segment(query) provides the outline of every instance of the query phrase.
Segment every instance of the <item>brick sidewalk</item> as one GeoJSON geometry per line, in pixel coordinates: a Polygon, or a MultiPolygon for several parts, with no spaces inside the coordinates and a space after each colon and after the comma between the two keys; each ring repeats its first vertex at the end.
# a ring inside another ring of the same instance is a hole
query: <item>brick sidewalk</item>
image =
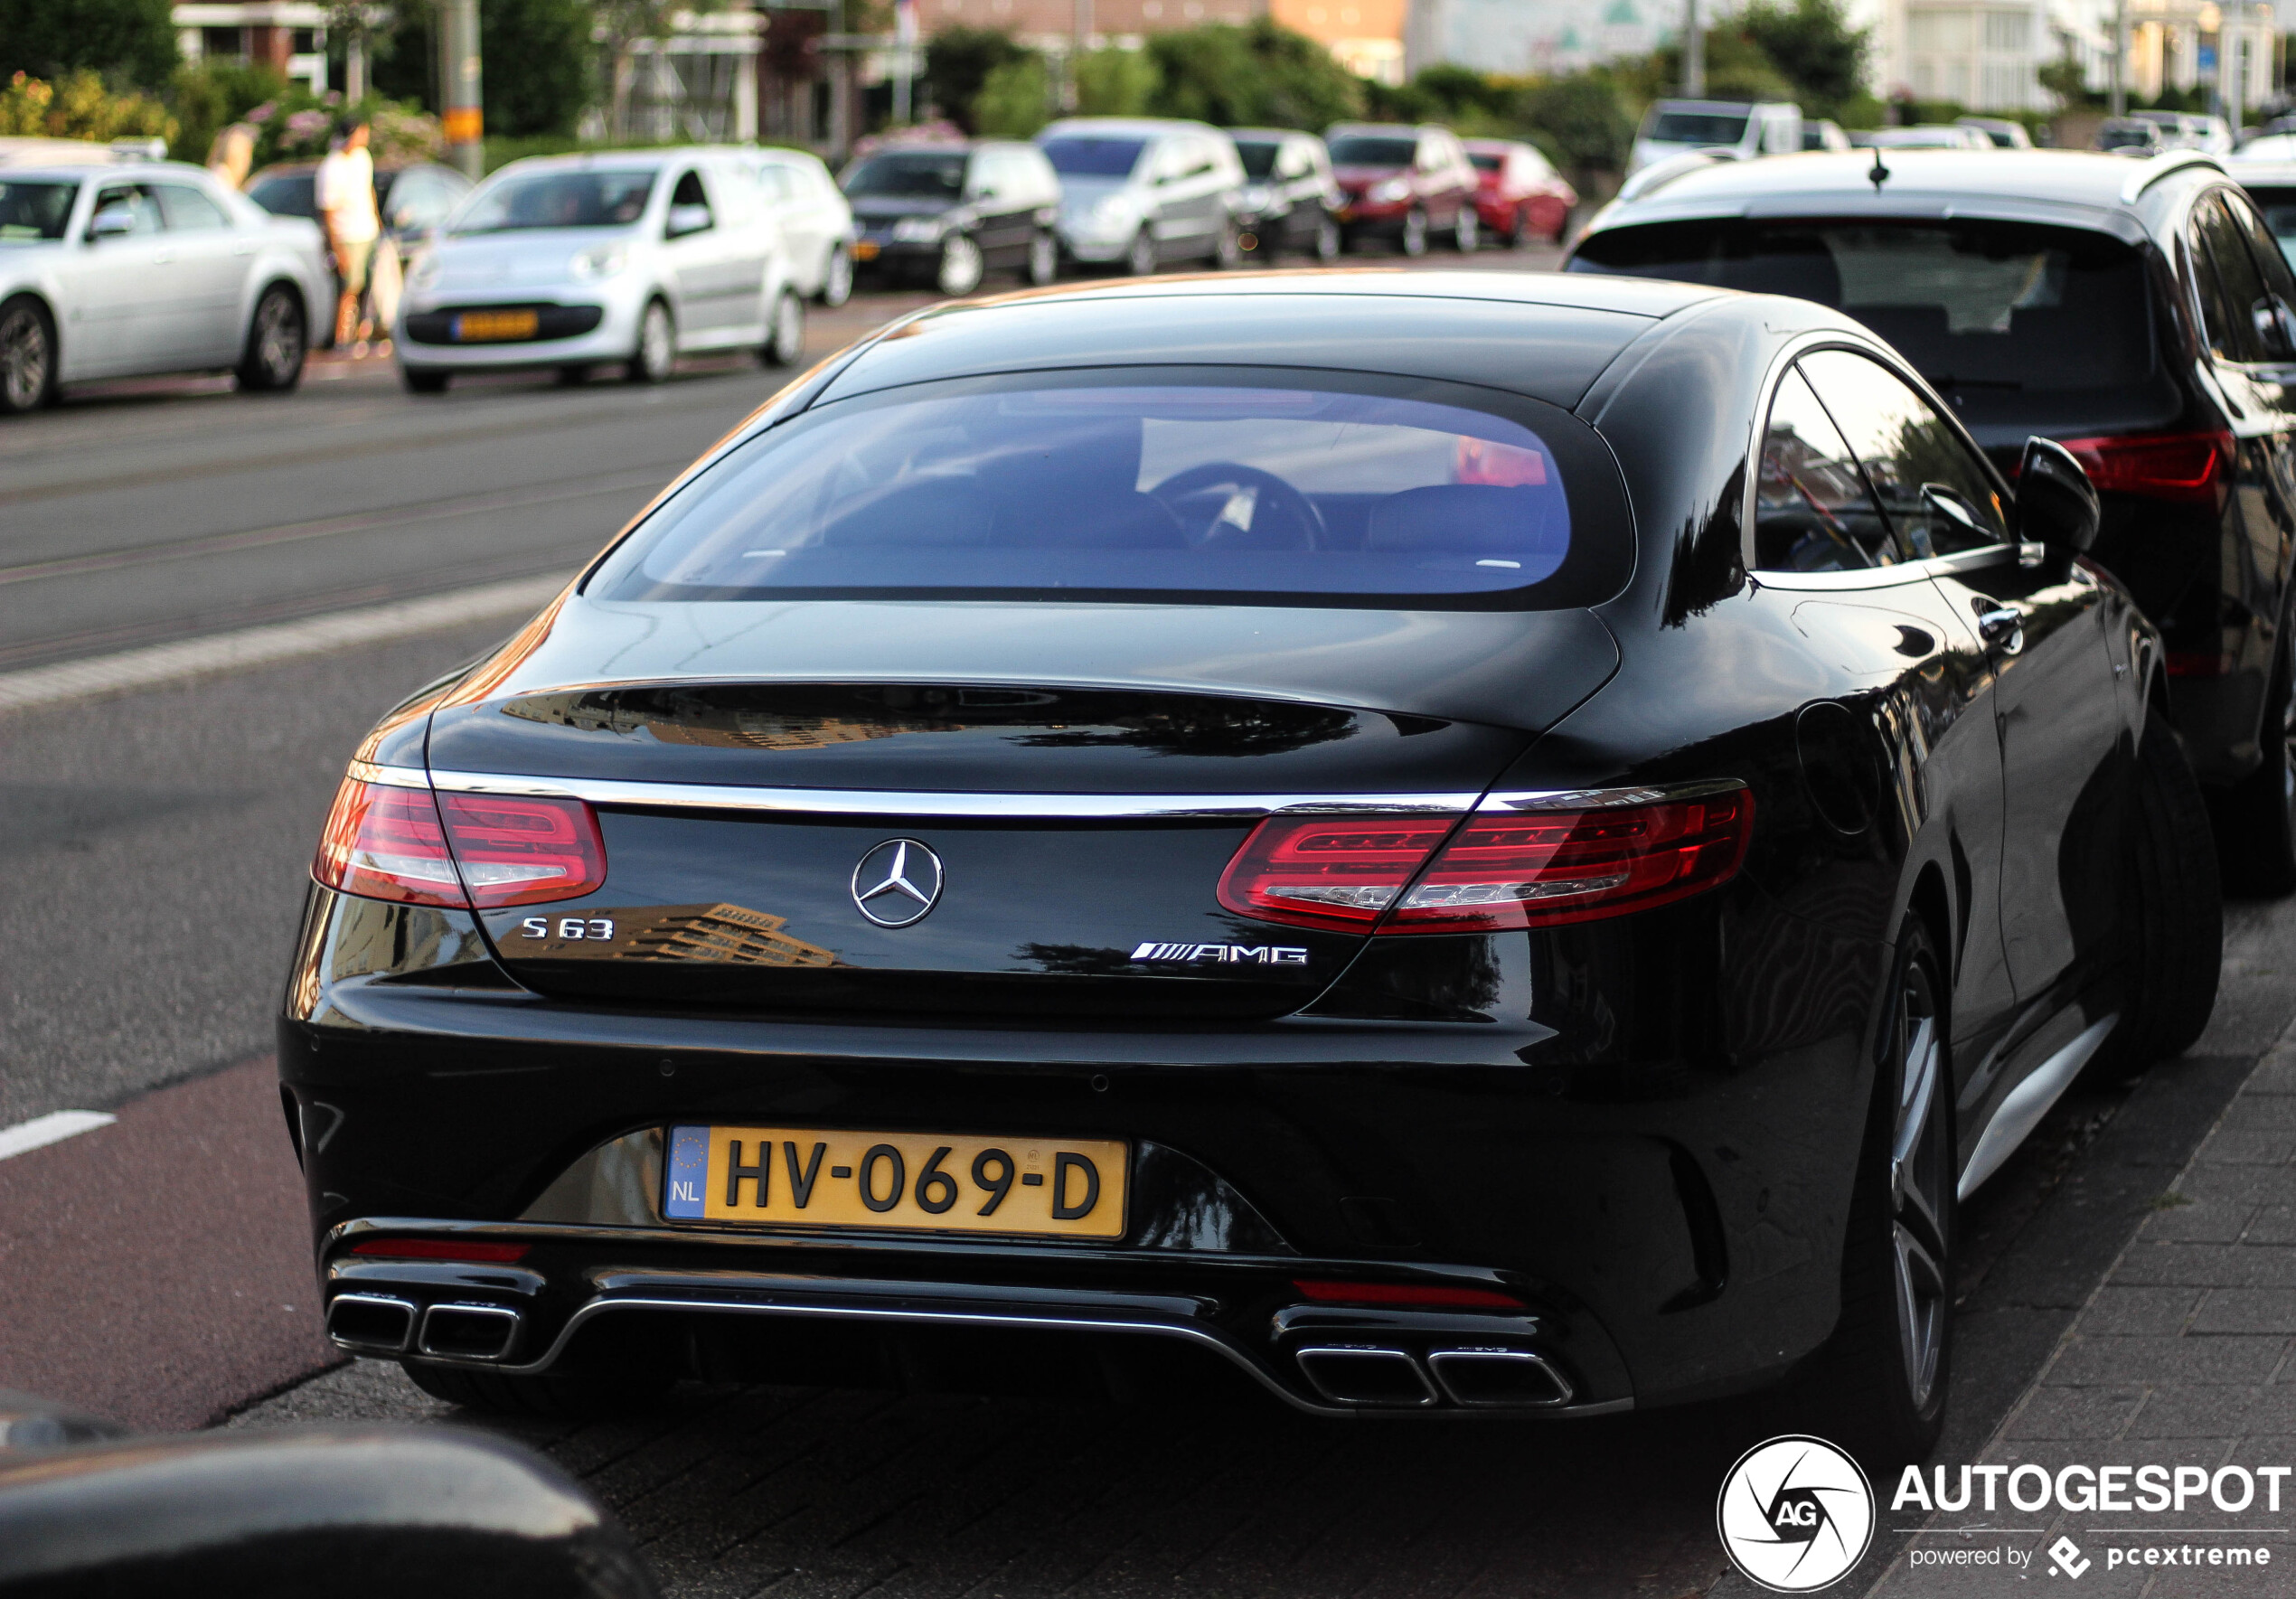
{"type": "MultiPolygon", "coordinates": [[[[2296,1465],[2296,1028],[2288,1029],[2264,1055],[2182,1172],[2152,1202],[2152,1212],[2074,1321],[2037,1379],[1973,1463],[2040,1466],[2054,1475],[2065,1465],[2223,1468],[2296,1465]]],[[[2228,1514],[2201,1492],[2178,1512],[2043,1510],[2021,1514],[2003,1498],[1988,1516],[1980,1499],[1962,1511],[1938,1510],[1913,1541],[1915,1549],[2004,1548],[2028,1553],[2025,1576],[2056,1577],[2047,1551],[2065,1538],[2078,1546],[2082,1595],[2296,1594],[2296,1478],[2282,1479],[2279,1512],[2269,1510],[2262,1481],[2248,1511],[2228,1514]],[[2112,1550],[2179,1546],[2271,1550],[2268,1566],[2113,1566],[2112,1550]]],[[[2000,1594],[2019,1578],[2009,1566],[1915,1567],[1899,1557],[1868,1592],[1873,1598],[2000,1594]]],[[[1895,1485],[1876,1481],[1882,1526],[1907,1527],[1915,1512],[1888,1513],[1895,1485]]],[[[1962,1462],[1940,1451],[1951,1489],[1962,1462]]],[[[2237,1500],[2240,1484],[2226,1481],[2225,1496],[2237,1500]]]]}

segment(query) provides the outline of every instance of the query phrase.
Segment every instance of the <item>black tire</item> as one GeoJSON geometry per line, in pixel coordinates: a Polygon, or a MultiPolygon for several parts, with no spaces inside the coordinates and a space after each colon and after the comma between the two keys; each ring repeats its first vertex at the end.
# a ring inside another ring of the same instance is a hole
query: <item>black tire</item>
{"type": "Polygon", "coordinates": [[[1059,252],[1057,238],[1049,231],[1040,231],[1032,238],[1020,270],[1021,279],[1030,287],[1049,287],[1057,280],[1059,264],[1059,252]]]}
{"type": "Polygon", "coordinates": [[[833,248],[824,268],[823,286],[815,298],[826,310],[842,307],[850,299],[854,287],[854,268],[849,249],[842,244],[833,248]]]}
{"type": "Polygon", "coordinates": [[[767,367],[787,367],[798,363],[804,355],[805,315],[803,302],[794,290],[784,289],[770,315],[767,339],[758,351],[758,359],[767,367]]]}
{"type": "Polygon", "coordinates": [[[0,306],[0,415],[24,414],[52,403],[57,389],[58,347],[53,322],[43,305],[31,296],[20,296],[0,306]]]}
{"type": "Polygon", "coordinates": [[[643,311],[637,341],[626,365],[626,380],[633,384],[652,385],[666,381],[673,371],[675,361],[675,325],[666,303],[659,299],[648,301],[643,311]]]}
{"type": "Polygon", "coordinates": [[[1406,215],[1397,243],[1397,251],[1407,258],[1424,257],[1428,248],[1429,222],[1424,211],[1415,210],[1406,215]]]}
{"type": "Polygon", "coordinates": [[[1153,276],[1159,269],[1161,262],[1153,233],[1144,225],[1136,234],[1128,248],[1123,263],[1128,276],[1138,277],[1153,276]]]}
{"type": "Polygon", "coordinates": [[[579,387],[587,382],[592,368],[587,363],[571,363],[557,368],[557,381],[561,387],[579,387]]]}
{"type": "Polygon", "coordinates": [[[1319,264],[1328,264],[1337,259],[1348,248],[1347,239],[1337,223],[1326,217],[1320,220],[1310,251],[1319,264]]]}
{"type": "Polygon", "coordinates": [[[2222,794],[2221,814],[2225,826],[2225,854],[2237,865],[2237,879],[2244,889],[2263,897],[2282,897],[2296,890],[2296,655],[2290,635],[2296,613],[2282,624],[2260,728],[2263,757],[2257,769],[2222,794]]]}
{"type": "Polygon", "coordinates": [[[2185,1050],[2201,1036],[2214,1010],[2222,959],[2223,910],[2218,865],[2206,802],[2178,738],[2158,714],[2148,718],[2137,751],[2132,786],[2128,874],[2130,951],[2123,989],[2131,1006],[2091,1069],[2101,1077],[2124,1077],[2185,1050]]]}
{"type": "Polygon", "coordinates": [[[1929,1455],[1942,1434],[1950,1384],[1954,1272],[1957,1254],[1956,1150],[1944,966],[1924,923],[1910,917],[1900,932],[1877,1046],[1877,1078],[1844,1237],[1840,1320],[1812,1366],[1809,1395],[1812,1421],[1824,1417],[1830,1436],[1886,1472],[1929,1455]]]}
{"type": "Polygon", "coordinates": [[[448,385],[450,374],[445,372],[401,366],[400,371],[401,384],[410,392],[418,394],[433,395],[445,392],[448,385]]]}
{"type": "Polygon", "coordinates": [[[675,1379],[666,1373],[546,1372],[534,1375],[513,1375],[409,1359],[400,1361],[410,1380],[430,1397],[470,1409],[494,1415],[567,1420],[579,1420],[642,1409],[665,1394],[675,1379]]]}
{"type": "Polygon", "coordinates": [[[306,313],[300,296],[287,285],[276,283],[265,287],[251,315],[242,358],[235,372],[240,390],[254,392],[286,392],[296,388],[305,367],[308,345],[306,313]]]}
{"type": "Polygon", "coordinates": [[[1472,204],[1462,203],[1455,217],[1451,241],[1453,249],[1458,253],[1467,255],[1474,253],[1480,246],[1480,215],[1472,204]]]}

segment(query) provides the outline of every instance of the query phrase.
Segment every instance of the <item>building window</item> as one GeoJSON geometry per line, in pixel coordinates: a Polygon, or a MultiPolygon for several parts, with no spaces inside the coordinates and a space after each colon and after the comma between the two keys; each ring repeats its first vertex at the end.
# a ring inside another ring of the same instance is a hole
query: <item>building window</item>
{"type": "Polygon", "coordinates": [[[315,29],[294,29],[291,37],[291,48],[293,52],[298,54],[309,54],[316,52],[319,48],[315,29]]]}
{"type": "Polygon", "coordinates": [[[244,59],[246,55],[243,31],[237,27],[207,26],[200,29],[202,55],[207,58],[244,59]]]}
{"type": "Polygon", "coordinates": [[[1988,12],[1985,16],[1985,47],[1988,51],[2004,53],[2022,53],[2028,47],[2029,15],[2023,12],[1988,12]]]}

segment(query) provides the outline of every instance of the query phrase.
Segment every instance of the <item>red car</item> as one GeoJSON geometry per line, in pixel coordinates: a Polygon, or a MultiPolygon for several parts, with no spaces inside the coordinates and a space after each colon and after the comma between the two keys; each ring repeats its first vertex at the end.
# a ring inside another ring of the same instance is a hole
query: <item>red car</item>
{"type": "Polygon", "coordinates": [[[1325,133],[1331,167],[1345,202],[1338,213],[1347,249],[1357,250],[1369,240],[1388,240],[1407,256],[1424,255],[1432,236],[1444,238],[1463,252],[1475,249],[1479,235],[1473,169],[1458,137],[1445,128],[1429,126],[1339,125],[1325,133]]]}
{"type": "Polygon", "coordinates": [[[1579,196],[1538,149],[1524,142],[1495,139],[1472,139],[1463,142],[1479,180],[1475,205],[1483,228],[1510,247],[1518,246],[1528,237],[1561,243],[1579,196]]]}

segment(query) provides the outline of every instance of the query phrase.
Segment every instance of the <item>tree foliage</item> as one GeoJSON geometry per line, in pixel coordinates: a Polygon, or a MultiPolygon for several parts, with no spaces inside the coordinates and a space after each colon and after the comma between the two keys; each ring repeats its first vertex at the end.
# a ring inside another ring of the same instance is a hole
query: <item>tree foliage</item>
{"type": "MultiPolygon", "coordinates": [[[[993,71],[1030,59],[1034,54],[1005,30],[957,25],[932,34],[926,47],[922,78],[927,99],[943,115],[970,133],[986,132],[975,121],[975,107],[993,71]]],[[[1041,99],[1042,67],[1040,60],[1037,68],[1041,99]]]]}
{"type": "Polygon", "coordinates": [[[160,102],[139,94],[113,94],[95,70],[83,68],[52,82],[16,71],[0,89],[0,136],[35,136],[106,141],[117,138],[155,136],[171,140],[177,133],[177,123],[160,102]]]}
{"type": "MultiPolygon", "coordinates": [[[[595,49],[591,38],[593,11],[588,0],[479,0],[484,116],[488,136],[521,136],[569,134],[596,93],[595,49]]],[[[433,45],[434,6],[401,0],[394,26],[372,42],[371,80],[379,93],[439,109],[433,45]]]]}
{"type": "Polygon", "coordinates": [[[1737,27],[1783,76],[1808,114],[1830,117],[1862,92],[1871,39],[1868,30],[1850,28],[1838,0],[1754,0],[1738,18],[1737,27]]]}
{"type": "Polygon", "coordinates": [[[968,108],[975,132],[985,136],[1029,138],[1049,120],[1050,84],[1043,57],[1031,52],[992,67],[968,108]]]}
{"type": "Polygon", "coordinates": [[[57,80],[82,69],[116,77],[144,90],[165,89],[180,60],[170,0],[0,0],[0,80],[22,71],[30,79],[57,80]]]}
{"type": "Polygon", "coordinates": [[[1359,115],[1362,101],[1360,82],[1338,63],[1322,44],[1262,16],[1242,25],[1218,24],[1149,35],[1143,49],[1157,71],[1159,83],[1151,108],[1158,115],[1198,118],[1221,127],[1262,126],[1315,129],[1359,115]]]}

